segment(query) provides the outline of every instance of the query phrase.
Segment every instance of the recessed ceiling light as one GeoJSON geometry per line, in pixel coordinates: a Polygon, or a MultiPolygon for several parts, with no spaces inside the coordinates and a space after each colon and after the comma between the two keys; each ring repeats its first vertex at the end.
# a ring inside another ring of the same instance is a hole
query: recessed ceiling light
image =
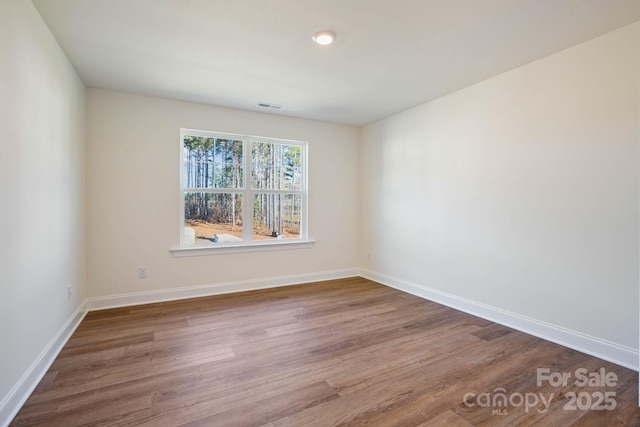
{"type": "Polygon", "coordinates": [[[314,34],[312,38],[314,42],[320,45],[329,45],[334,42],[334,41],[336,37],[334,33],[330,31],[324,30],[326,31],[320,31],[314,34]]]}

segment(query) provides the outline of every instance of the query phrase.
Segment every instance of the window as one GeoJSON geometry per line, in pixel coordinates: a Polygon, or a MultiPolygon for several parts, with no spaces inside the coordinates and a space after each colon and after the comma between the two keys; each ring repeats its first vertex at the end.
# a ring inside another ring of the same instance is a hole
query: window
{"type": "Polygon", "coordinates": [[[303,241],[307,240],[306,207],[307,200],[306,183],[306,143],[300,142],[182,129],[181,133],[182,157],[181,187],[182,213],[182,228],[181,247],[186,248],[249,245],[303,241]]]}

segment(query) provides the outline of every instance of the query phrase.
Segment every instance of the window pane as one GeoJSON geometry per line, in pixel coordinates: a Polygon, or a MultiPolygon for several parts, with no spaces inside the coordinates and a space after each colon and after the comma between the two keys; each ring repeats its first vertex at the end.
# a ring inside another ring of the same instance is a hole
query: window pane
{"type": "Polygon", "coordinates": [[[300,238],[301,215],[302,203],[302,196],[298,194],[255,194],[254,203],[253,240],[261,240],[277,238],[300,238]]]}
{"type": "Polygon", "coordinates": [[[288,190],[301,191],[303,187],[302,172],[302,147],[295,145],[271,143],[259,142],[253,142],[252,147],[252,185],[254,189],[283,190],[288,190]]]}
{"type": "Polygon", "coordinates": [[[210,244],[220,242],[226,242],[241,241],[243,236],[242,225],[242,195],[233,193],[215,194],[199,192],[188,192],[184,194],[185,202],[185,244],[210,244]]]}
{"type": "Polygon", "coordinates": [[[243,141],[218,138],[213,138],[185,135],[183,141],[183,187],[188,188],[231,188],[236,189],[243,188],[244,171],[243,162],[243,141]]]}
{"type": "Polygon", "coordinates": [[[243,160],[243,152],[242,141],[221,139],[216,139],[214,154],[214,162],[216,166],[215,186],[219,188],[243,188],[243,175],[244,171],[243,160]]]}

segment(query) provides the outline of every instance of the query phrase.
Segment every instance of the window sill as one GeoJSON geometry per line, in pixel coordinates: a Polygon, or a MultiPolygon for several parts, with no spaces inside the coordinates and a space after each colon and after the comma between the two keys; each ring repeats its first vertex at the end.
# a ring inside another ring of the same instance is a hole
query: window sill
{"type": "Polygon", "coordinates": [[[312,240],[297,240],[293,241],[274,241],[246,244],[231,244],[204,246],[188,246],[170,249],[174,258],[212,255],[240,253],[287,250],[302,249],[311,248],[316,242],[312,240]]]}

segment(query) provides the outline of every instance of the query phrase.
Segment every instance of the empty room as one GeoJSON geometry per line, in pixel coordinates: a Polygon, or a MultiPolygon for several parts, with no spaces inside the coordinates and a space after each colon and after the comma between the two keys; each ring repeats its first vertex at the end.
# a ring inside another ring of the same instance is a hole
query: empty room
{"type": "Polygon", "coordinates": [[[313,2],[305,0],[0,0],[0,292],[0,426],[573,426],[639,425],[640,187],[640,1],[634,0],[366,0],[313,2]]]}

